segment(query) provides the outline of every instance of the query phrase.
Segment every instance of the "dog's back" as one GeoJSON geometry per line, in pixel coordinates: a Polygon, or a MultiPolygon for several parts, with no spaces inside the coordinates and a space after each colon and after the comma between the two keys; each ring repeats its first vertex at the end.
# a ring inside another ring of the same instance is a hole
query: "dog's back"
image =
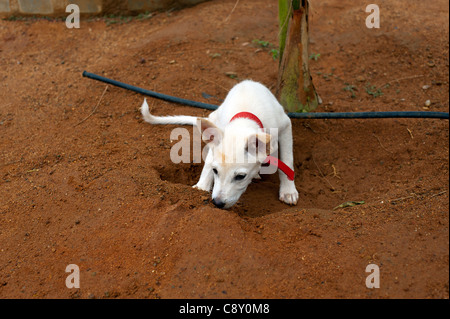
{"type": "Polygon", "coordinates": [[[261,121],[266,128],[278,128],[281,126],[285,125],[286,120],[289,121],[289,119],[285,113],[283,108],[278,102],[270,90],[260,83],[249,80],[246,80],[237,84],[231,89],[222,105],[214,112],[209,117],[217,126],[222,128],[226,126],[234,115],[239,112],[250,112],[256,115],[261,121]]]}
{"type": "MultiPolygon", "coordinates": [[[[215,111],[210,114],[208,118],[220,128],[224,128],[235,114],[241,112],[250,112],[256,115],[261,121],[266,128],[282,128],[290,124],[290,120],[277,100],[270,90],[260,83],[249,80],[245,80],[235,85],[229,92],[221,106],[215,111]]],[[[190,125],[196,125],[198,117],[181,115],[175,116],[155,116],[150,113],[146,100],[144,100],[141,109],[142,114],[145,121],[151,124],[167,124],[190,125]]]]}

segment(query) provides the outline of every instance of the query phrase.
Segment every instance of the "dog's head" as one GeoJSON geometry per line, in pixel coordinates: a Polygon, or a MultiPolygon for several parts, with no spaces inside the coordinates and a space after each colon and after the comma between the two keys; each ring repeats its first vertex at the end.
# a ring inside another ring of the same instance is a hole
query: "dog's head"
{"type": "Polygon", "coordinates": [[[259,178],[259,172],[262,164],[268,155],[272,153],[273,148],[271,145],[271,135],[267,133],[241,127],[227,127],[222,130],[206,119],[199,119],[198,127],[202,134],[202,139],[208,146],[212,152],[211,163],[212,170],[214,177],[214,184],[212,194],[213,203],[220,208],[229,208],[235,204],[251,182],[253,178],[259,178]]]}

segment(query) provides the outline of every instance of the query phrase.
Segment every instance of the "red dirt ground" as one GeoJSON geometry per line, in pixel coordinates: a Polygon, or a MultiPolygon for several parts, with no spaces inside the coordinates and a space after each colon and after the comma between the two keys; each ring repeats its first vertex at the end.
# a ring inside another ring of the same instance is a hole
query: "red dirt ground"
{"type": "MultiPolygon", "coordinates": [[[[234,83],[249,78],[261,82],[274,91],[279,66],[267,50],[252,42],[256,39],[278,43],[277,1],[241,0],[234,11],[235,0],[210,1],[182,11],[155,14],[152,18],[111,25],[101,18],[81,21],[81,29],[67,29],[63,21],[38,20],[0,21],[0,298],[449,298],[449,125],[447,120],[415,119],[352,120],[293,120],[296,184],[301,196],[298,205],[292,208],[278,201],[278,175],[267,176],[250,186],[237,205],[229,210],[216,209],[207,194],[192,188],[201,172],[201,164],[175,164],[170,161],[170,133],[174,126],[150,126],[142,121],[139,111],[143,96],[110,85],[102,98],[106,84],[81,77],[84,70],[170,95],[216,104],[217,100],[203,98],[202,92],[223,99],[234,83]],[[380,289],[368,289],[365,284],[367,264],[380,266],[380,289]],[[80,266],[80,289],[68,289],[65,284],[67,264],[80,266]],[[363,205],[332,210],[346,201],[366,201],[363,205]],[[235,72],[238,78],[230,78],[225,72],[235,72]]],[[[449,10],[447,1],[380,1],[381,29],[366,29],[365,2],[328,0],[312,1],[310,18],[311,54],[321,53],[317,60],[311,59],[312,78],[323,102],[317,111],[449,111],[449,10]],[[381,88],[382,96],[368,94],[381,88]]],[[[153,112],[159,115],[183,114],[203,116],[209,111],[149,99],[153,112]]]]}

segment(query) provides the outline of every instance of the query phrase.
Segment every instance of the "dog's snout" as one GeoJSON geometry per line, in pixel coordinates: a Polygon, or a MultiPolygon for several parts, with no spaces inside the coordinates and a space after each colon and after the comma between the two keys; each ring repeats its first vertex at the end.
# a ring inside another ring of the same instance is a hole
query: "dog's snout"
{"type": "Polygon", "coordinates": [[[225,206],[225,202],[224,202],[221,200],[216,198],[215,197],[212,201],[215,206],[219,208],[223,208],[225,206]]]}

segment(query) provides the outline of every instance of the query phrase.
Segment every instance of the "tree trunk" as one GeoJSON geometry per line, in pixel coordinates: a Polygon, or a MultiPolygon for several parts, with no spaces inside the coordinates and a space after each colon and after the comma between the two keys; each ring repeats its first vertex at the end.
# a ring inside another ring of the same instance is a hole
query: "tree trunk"
{"type": "Polygon", "coordinates": [[[290,112],[308,112],[317,108],[318,102],[318,98],[312,80],[309,69],[309,56],[308,45],[309,41],[308,28],[308,0],[279,0],[280,45],[280,61],[277,88],[277,97],[286,110],[290,112]]]}

